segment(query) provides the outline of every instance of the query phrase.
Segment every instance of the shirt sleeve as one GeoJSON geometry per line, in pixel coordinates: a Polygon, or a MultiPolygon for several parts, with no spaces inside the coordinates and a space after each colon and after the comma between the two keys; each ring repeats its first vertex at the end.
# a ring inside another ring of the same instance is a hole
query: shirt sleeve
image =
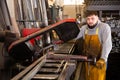
{"type": "Polygon", "coordinates": [[[103,58],[106,62],[108,57],[108,56],[112,48],[112,42],[111,33],[111,29],[109,25],[107,24],[106,23],[104,27],[103,25],[104,28],[102,32],[102,53],[101,58],[103,58]]]}
{"type": "Polygon", "coordinates": [[[85,27],[87,26],[82,26],[80,29],[80,31],[76,38],[74,39],[76,40],[82,37],[84,37],[85,27]]]}

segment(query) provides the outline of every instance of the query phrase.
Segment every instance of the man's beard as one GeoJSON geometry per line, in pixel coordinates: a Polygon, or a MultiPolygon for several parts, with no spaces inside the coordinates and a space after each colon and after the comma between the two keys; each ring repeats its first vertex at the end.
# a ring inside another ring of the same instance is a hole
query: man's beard
{"type": "Polygon", "coordinates": [[[92,29],[96,26],[98,22],[97,22],[92,26],[91,27],[88,23],[88,27],[91,29],[92,29]]]}

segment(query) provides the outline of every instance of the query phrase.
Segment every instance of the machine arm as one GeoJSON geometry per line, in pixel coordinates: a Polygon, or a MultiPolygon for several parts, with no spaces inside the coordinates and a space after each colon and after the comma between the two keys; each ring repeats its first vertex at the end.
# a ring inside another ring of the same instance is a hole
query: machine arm
{"type": "Polygon", "coordinates": [[[29,43],[29,39],[30,40],[41,35],[46,33],[47,32],[52,31],[50,30],[55,30],[58,35],[60,39],[60,40],[64,41],[64,42],[72,39],[76,37],[79,32],[79,29],[76,23],[76,20],[74,19],[64,19],[66,20],[62,20],[56,23],[41,29],[27,36],[21,38],[12,42],[7,48],[7,50],[10,56],[14,57],[12,58],[19,60],[17,59],[24,60],[29,58],[30,59],[33,55],[34,57],[34,50],[35,52],[34,46],[33,46],[29,43]]]}
{"type": "Polygon", "coordinates": [[[66,22],[75,22],[75,19],[65,19],[67,20],[63,20],[54,24],[39,30],[40,31],[36,31],[36,32],[29,35],[20,39],[13,42],[12,43],[8,48],[8,50],[9,52],[12,48],[13,47],[16,45],[21,44],[19,43],[23,43],[31,39],[36,37],[49,31],[53,29],[66,22]]]}

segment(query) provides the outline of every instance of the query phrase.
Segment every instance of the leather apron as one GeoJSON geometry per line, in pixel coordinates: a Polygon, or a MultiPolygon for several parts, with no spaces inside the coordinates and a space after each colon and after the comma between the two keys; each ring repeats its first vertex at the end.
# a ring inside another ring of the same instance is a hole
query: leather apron
{"type": "MultiPolygon", "coordinates": [[[[96,33],[93,35],[88,35],[88,29],[86,29],[85,33],[84,48],[84,54],[91,57],[96,57],[97,59],[98,60],[99,60],[101,55],[101,51],[102,47],[101,49],[101,44],[99,40],[98,34],[99,28],[96,28],[96,33]]],[[[86,79],[84,80],[105,80],[106,67],[106,63],[102,69],[98,69],[96,66],[91,64],[85,63],[85,65],[86,69],[85,67],[86,71],[85,69],[86,75],[86,79]]]]}

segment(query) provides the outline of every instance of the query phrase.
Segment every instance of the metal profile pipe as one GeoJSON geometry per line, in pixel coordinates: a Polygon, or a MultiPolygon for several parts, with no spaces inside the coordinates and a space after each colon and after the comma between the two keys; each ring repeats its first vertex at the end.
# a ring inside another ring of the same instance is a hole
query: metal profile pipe
{"type": "Polygon", "coordinates": [[[10,15],[8,11],[7,4],[6,0],[1,0],[0,3],[4,17],[6,24],[7,25],[11,25],[12,24],[10,19],[10,15]]]}

